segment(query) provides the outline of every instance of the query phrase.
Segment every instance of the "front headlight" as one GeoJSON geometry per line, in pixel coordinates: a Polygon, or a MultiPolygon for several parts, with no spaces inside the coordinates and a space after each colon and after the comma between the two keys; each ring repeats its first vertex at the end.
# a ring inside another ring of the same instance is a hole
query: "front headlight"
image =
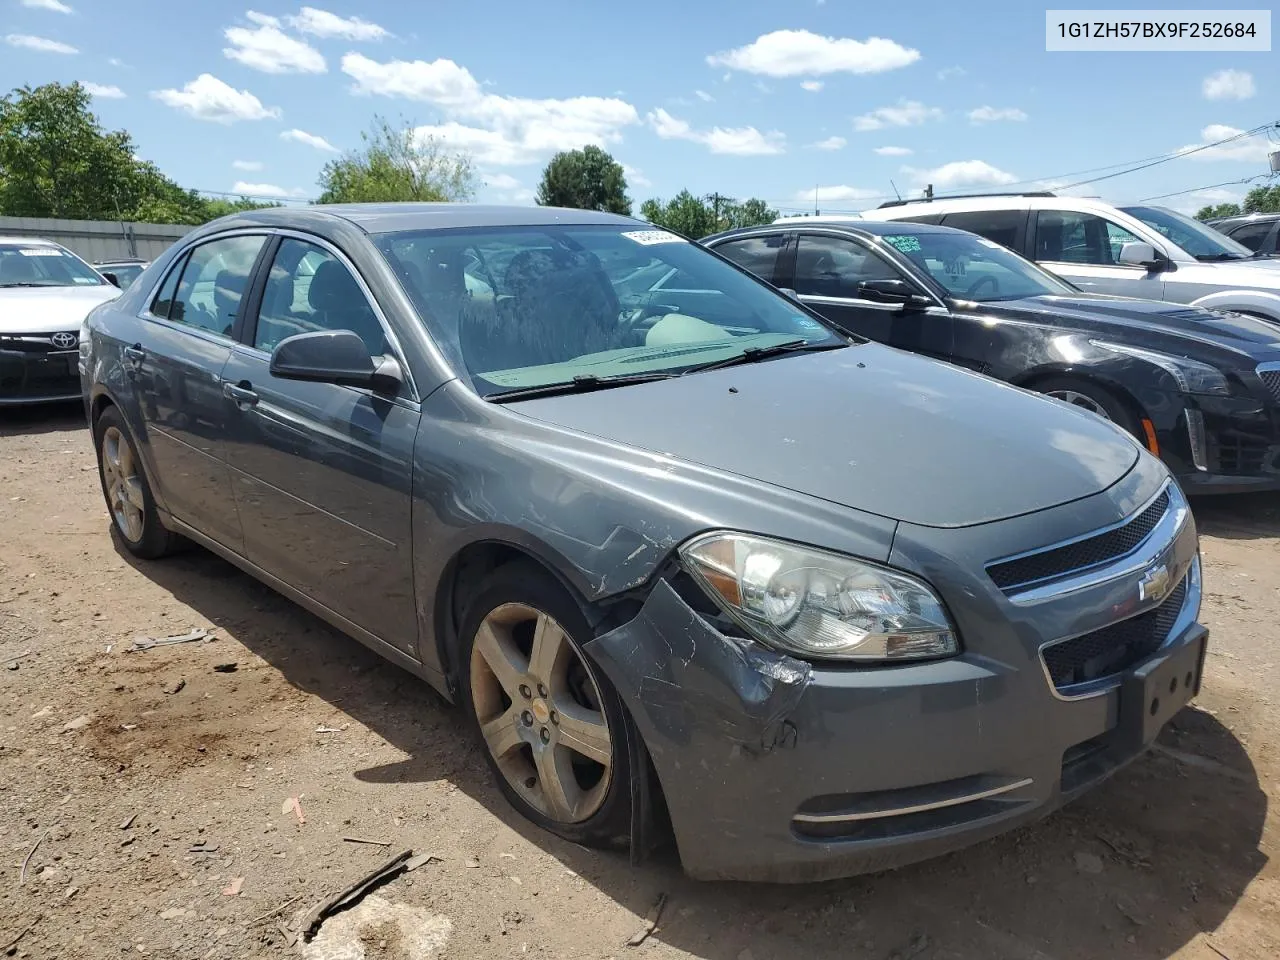
{"type": "Polygon", "coordinates": [[[905,574],[845,556],[746,534],[719,532],[698,537],[679,549],[684,566],[733,619],[758,641],[799,656],[854,661],[893,662],[950,656],[959,653],[959,642],[939,598],[926,584],[905,574]]]}
{"type": "Polygon", "coordinates": [[[1161,368],[1173,378],[1183,393],[1229,396],[1230,389],[1224,374],[1215,367],[1201,362],[1125,345],[1091,339],[1093,345],[1102,349],[1143,360],[1161,368]]]}

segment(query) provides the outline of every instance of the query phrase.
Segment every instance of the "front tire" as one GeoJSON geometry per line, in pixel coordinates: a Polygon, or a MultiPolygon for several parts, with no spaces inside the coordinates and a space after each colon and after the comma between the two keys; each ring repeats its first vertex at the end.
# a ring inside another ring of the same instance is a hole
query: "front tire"
{"type": "Polygon", "coordinates": [[[119,411],[115,406],[107,406],[93,424],[101,485],[111,519],[113,536],[132,554],[144,559],[157,559],[174,551],[180,544],[180,538],[163,526],[159,518],[154,499],[140,457],[119,411]]]}
{"type": "Polygon", "coordinates": [[[532,564],[516,563],[500,567],[486,577],[467,603],[461,631],[463,654],[459,669],[462,701],[503,794],[523,816],[547,830],[573,842],[591,846],[615,848],[628,844],[631,819],[631,760],[628,747],[630,721],[616,692],[580,649],[592,636],[582,608],[554,578],[532,564]]]}
{"type": "Polygon", "coordinates": [[[1036,391],[1093,413],[1120,426],[1145,443],[1138,419],[1121,399],[1105,388],[1088,380],[1072,378],[1052,378],[1035,384],[1036,391]]]}

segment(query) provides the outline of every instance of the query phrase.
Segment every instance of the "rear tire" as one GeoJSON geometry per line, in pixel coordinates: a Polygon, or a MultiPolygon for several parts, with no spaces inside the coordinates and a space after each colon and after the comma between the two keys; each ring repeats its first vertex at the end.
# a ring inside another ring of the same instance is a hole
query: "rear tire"
{"type": "Polygon", "coordinates": [[[157,559],[175,551],[182,543],[181,538],[163,526],[139,455],[119,410],[112,404],[103,409],[93,425],[100,480],[112,524],[112,534],[123,547],[134,555],[144,559],[157,559]]]}
{"type": "Polygon", "coordinates": [[[459,697],[501,791],[514,808],[533,823],[569,841],[594,847],[623,848],[630,842],[632,797],[629,716],[608,680],[580,649],[593,636],[581,607],[555,578],[532,563],[516,562],[495,569],[477,586],[468,601],[460,630],[459,697]]]}
{"type": "Polygon", "coordinates": [[[1125,403],[1108,389],[1088,380],[1066,377],[1060,377],[1040,381],[1033,385],[1036,391],[1093,413],[1120,426],[1145,443],[1139,420],[1125,403]]]}

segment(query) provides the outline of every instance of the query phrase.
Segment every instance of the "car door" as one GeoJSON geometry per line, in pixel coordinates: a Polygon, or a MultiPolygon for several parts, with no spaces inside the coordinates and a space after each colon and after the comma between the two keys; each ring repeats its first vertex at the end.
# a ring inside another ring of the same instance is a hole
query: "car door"
{"type": "Polygon", "coordinates": [[[1126,228],[1102,216],[1085,212],[1062,210],[1036,210],[1032,222],[1032,258],[1042,266],[1072,283],[1085,292],[1161,300],[1166,296],[1163,273],[1120,263],[1119,256],[1124,243],[1146,242],[1126,228]]]}
{"type": "MultiPolygon", "coordinates": [[[[842,329],[889,345],[946,360],[950,359],[952,348],[952,320],[943,308],[917,309],[868,299],[859,292],[859,283],[870,280],[900,279],[919,292],[924,292],[915,280],[863,241],[840,235],[801,231],[797,238],[793,274],[785,280],[801,301],[842,329]]],[[[903,225],[903,233],[910,233],[910,225],[903,225]]]]}
{"type": "Polygon", "coordinates": [[[245,555],[255,565],[389,644],[415,656],[417,635],[411,571],[412,452],[419,419],[419,405],[410,383],[391,396],[352,386],[278,379],[269,372],[271,350],[283,339],[298,333],[347,328],[361,336],[373,356],[391,353],[406,367],[365,285],[338,249],[319,239],[284,234],[269,252],[270,266],[261,270],[240,343],[235,346],[221,378],[231,416],[227,460],[244,530],[245,555]]]}
{"type": "Polygon", "coordinates": [[[221,375],[232,351],[243,292],[267,236],[261,234],[239,234],[210,240],[179,256],[141,318],[139,341],[124,348],[126,374],[132,382],[152,469],[151,477],[168,512],[200,533],[235,552],[243,551],[242,533],[225,461],[228,406],[221,393],[221,375]]]}

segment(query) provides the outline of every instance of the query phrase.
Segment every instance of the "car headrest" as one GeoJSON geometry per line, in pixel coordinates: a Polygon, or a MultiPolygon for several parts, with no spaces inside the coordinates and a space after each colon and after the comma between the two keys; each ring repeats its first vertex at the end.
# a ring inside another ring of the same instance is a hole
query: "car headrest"
{"type": "Polygon", "coordinates": [[[319,265],[312,277],[308,292],[308,302],[315,311],[349,310],[366,307],[364,297],[359,287],[347,269],[340,263],[334,260],[329,260],[319,265]]]}
{"type": "Polygon", "coordinates": [[[239,273],[233,270],[227,269],[221,271],[216,275],[214,287],[214,301],[216,310],[220,318],[229,319],[234,316],[237,311],[248,281],[247,275],[239,273]]]}

